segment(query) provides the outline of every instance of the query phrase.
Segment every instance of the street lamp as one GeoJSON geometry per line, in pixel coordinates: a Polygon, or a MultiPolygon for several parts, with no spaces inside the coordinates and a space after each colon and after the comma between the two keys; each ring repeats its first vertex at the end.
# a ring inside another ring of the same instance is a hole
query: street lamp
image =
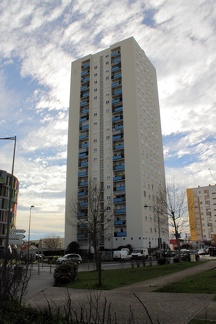
{"type": "Polygon", "coordinates": [[[6,232],[5,249],[5,256],[4,261],[6,266],[7,262],[8,256],[8,252],[9,238],[11,219],[11,207],[13,188],[13,184],[14,166],[15,161],[16,143],[16,136],[12,136],[14,137],[1,137],[0,140],[13,140],[14,142],[13,156],[12,165],[12,169],[10,183],[10,193],[9,198],[8,211],[6,228],[6,232]]]}
{"type": "Polygon", "coordinates": [[[29,263],[29,257],[30,243],[30,236],[31,222],[31,212],[32,208],[36,207],[33,205],[30,206],[29,222],[28,237],[28,248],[27,259],[29,263]]]}
{"type": "MultiPolygon", "coordinates": [[[[158,210],[157,211],[158,228],[158,243],[159,253],[159,257],[161,257],[161,242],[160,227],[160,219],[158,210]]],[[[149,206],[145,204],[144,207],[145,208],[152,207],[154,206],[149,206]]]]}

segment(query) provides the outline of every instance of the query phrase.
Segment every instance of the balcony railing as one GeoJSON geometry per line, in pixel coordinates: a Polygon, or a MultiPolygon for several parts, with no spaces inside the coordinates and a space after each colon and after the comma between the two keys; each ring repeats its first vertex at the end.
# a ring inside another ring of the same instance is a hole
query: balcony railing
{"type": "Polygon", "coordinates": [[[78,172],[78,177],[81,177],[89,175],[88,174],[88,172],[86,171],[82,171],[84,172],[78,172]]]}
{"type": "Polygon", "coordinates": [[[114,146],[113,150],[119,150],[124,148],[124,144],[119,144],[115,146],[114,146]]]}
{"type": "Polygon", "coordinates": [[[122,154],[118,154],[120,155],[115,155],[113,156],[113,160],[118,160],[124,158],[124,155],[122,154]]]}
{"type": "Polygon", "coordinates": [[[84,167],[88,166],[88,161],[83,161],[85,162],[81,162],[79,167],[84,167]]]}
{"type": "Polygon", "coordinates": [[[117,209],[113,212],[116,214],[125,214],[126,212],[126,208],[120,208],[122,209],[117,209]]]}
{"type": "Polygon", "coordinates": [[[114,167],[114,170],[124,170],[125,165],[123,164],[119,165],[118,165],[114,167]]]}
{"type": "Polygon", "coordinates": [[[86,196],[87,194],[87,192],[85,191],[81,192],[78,192],[78,197],[86,196]]]}
{"type": "Polygon", "coordinates": [[[125,185],[121,185],[123,186],[119,186],[115,188],[114,187],[114,191],[125,191],[125,185]]]}
{"type": "Polygon", "coordinates": [[[124,202],[125,201],[125,197],[117,197],[119,198],[114,198],[113,201],[115,203],[124,202]]]}
{"type": "Polygon", "coordinates": [[[89,74],[89,70],[85,70],[87,71],[82,71],[81,74],[81,76],[84,76],[89,74]]]}
{"type": "Polygon", "coordinates": [[[114,236],[117,237],[126,237],[127,236],[127,232],[114,232],[114,236]]]}
{"type": "Polygon", "coordinates": [[[79,153],[79,158],[80,158],[88,156],[88,152],[81,152],[83,153],[79,153]]]}
{"type": "Polygon", "coordinates": [[[114,225],[125,225],[126,224],[126,220],[115,220],[114,223],[114,225]]]}
{"type": "Polygon", "coordinates": [[[116,51],[111,53],[111,57],[114,57],[120,54],[120,51],[116,51]]]}
{"type": "Polygon", "coordinates": [[[81,187],[88,186],[88,182],[86,180],[85,182],[81,182],[77,185],[81,187]]]}
{"type": "Polygon", "coordinates": [[[113,141],[123,138],[123,135],[122,134],[118,135],[113,136],[112,140],[113,138],[113,141]]]}
{"type": "Polygon", "coordinates": [[[113,110],[113,112],[119,112],[123,111],[123,107],[121,106],[119,107],[115,107],[113,110]]]}
{"type": "Polygon", "coordinates": [[[113,79],[117,79],[121,77],[122,76],[121,73],[116,73],[112,75],[114,76],[110,77],[113,79]]]}
{"type": "Polygon", "coordinates": [[[82,135],[80,135],[79,138],[79,140],[82,140],[88,138],[88,135],[86,134],[82,135]]]}

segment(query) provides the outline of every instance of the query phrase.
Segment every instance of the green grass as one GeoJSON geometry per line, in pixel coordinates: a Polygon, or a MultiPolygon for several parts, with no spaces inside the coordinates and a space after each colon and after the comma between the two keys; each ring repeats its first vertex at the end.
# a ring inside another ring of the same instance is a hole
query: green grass
{"type": "Polygon", "coordinates": [[[179,282],[174,283],[156,290],[158,292],[180,293],[203,293],[216,294],[216,269],[211,269],[213,270],[206,271],[201,273],[185,279],[179,282]]]}
{"type": "MultiPolygon", "coordinates": [[[[154,278],[161,276],[166,275],[183,270],[187,268],[192,267],[197,265],[197,263],[184,262],[183,264],[176,263],[172,264],[148,267],[140,267],[124,269],[106,270],[102,270],[102,281],[103,285],[100,288],[107,290],[113,289],[154,278]]],[[[70,288],[87,289],[98,289],[98,273],[95,271],[85,272],[79,272],[76,281],[66,286],[70,288]]]]}

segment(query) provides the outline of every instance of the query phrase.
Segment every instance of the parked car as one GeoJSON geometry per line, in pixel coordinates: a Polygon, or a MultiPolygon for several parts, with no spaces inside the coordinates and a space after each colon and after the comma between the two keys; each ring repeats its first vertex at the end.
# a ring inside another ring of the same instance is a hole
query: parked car
{"type": "Polygon", "coordinates": [[[67,254],[62,257],[59,257],[56,262],[58,263],[56,264],[61,264],[65,262],[70,262],[68,261],[77,262],[75,263],[80,264],[82,261],[82,257],[78,254],[70,253],[72,254],[67,254]]]}
{"type": "MultiPolygon", "coordinates": [[[[191,261],[191,255],[195,255],[196,262],[197,261],[201,260],[200,259],[199,255],[196,250],[183,250],[181,251],[180,252],[181,260],[184,261],[191,261]]],[[[173,260],[175,263],[179,262],[179,253],[177,253],[175,257],[174,256],[173,260]]]]}

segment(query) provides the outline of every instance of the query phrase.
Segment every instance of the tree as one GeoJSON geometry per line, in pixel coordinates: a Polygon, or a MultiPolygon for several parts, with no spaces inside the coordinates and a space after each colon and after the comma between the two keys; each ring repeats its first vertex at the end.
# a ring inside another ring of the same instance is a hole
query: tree
{"type": "Polygon", "coordinates": [[[173,233],[176,239],[179,255],[180,261],[181,263],[180,250],[180,233],[186,222],[187,221],[186,216],[187,207],[185,191],[181,190],[179,187],[174,184],[167,184],[165,190],[161,190],[158,192],[156,205],[155,209],[159,216],[160,217],[166,215],[168,216],[168,222],[169,228],[173,233]]]}
{"type": "Polygon", "coordinates": [[[112,226],[113,215],[112,210],[112,202],[111,197],[104,202],[104,195],[103,184],[99,186],[93,182],[90,182],[88,186],[88,191],[85,196],[86,208],[87,209],[83,209],[83,200],[79,198],[78,194],[78,200],[73,201],[71,209],[71,213],[70,217],[69,222],[72,226],[76,226],[78,236],[83,234],[88,241],[89,245],[93,247],[96,266],[96,270],[98,271],[98,285],[101,286],[102,284],[101,267],[101,256],[100,249],[104,244],[105,239],[113,235],[112,226]]]}
{"type": "Polygon", "coordinates": [[[76,241],[71,241],[73,242],[69,243],[68,247],[67,245],[66,253],[79,253],[80,246],[79,245],[76,241]]]}
{"type": "Polygon", "coordinates": [[[42,240],[43,241],[42,244],[43,244],[48,248],[54,250],[58,250],[56,249],[61,247],[61,241],[59,236],[52,235],[54,236],[50,237],[49,237],[42,240]]]}

